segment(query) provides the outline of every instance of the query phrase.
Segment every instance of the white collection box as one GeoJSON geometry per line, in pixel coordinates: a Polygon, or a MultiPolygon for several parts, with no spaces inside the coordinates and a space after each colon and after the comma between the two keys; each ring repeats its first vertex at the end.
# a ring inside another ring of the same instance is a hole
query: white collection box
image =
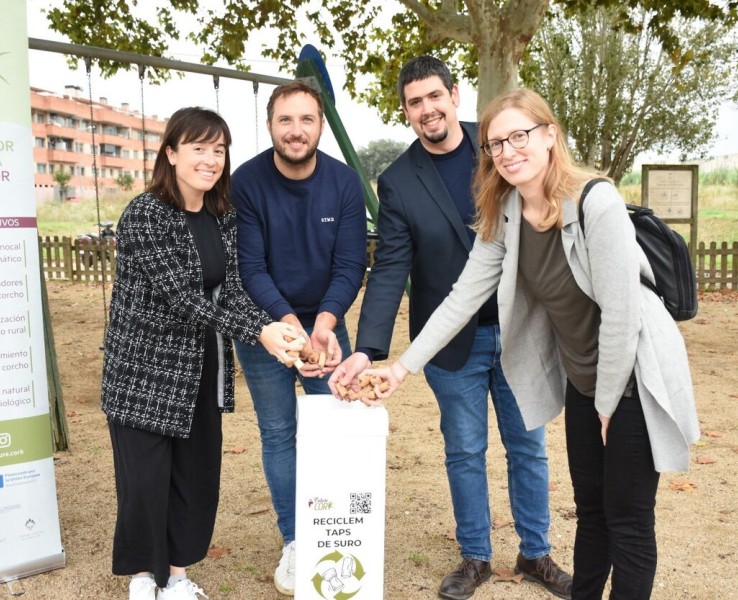
{"type": "Polygon", "coordinates": [[[368,407],[359,402],[343,402],[329,395],[306,395],[298,397],[296,512],[296,571],[295,600],[382,600],[383,594],[385,511],[386,443],[388,432],[388,413],[384,407],[368,407]]]}

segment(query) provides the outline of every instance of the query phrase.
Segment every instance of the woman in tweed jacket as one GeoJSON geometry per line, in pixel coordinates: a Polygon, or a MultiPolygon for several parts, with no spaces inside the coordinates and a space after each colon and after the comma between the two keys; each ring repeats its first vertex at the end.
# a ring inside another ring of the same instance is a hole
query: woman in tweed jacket
{"type": "Polygon", "coordinates": [[[205,557],[212,535],[218,501],[222,437],[220,413],[234,410],[234,365],[231,338],[251,344],[260,341],[278,360],[289,361],[285,351],[292,348],[283,336],[299,337],[295,328],[274,322],[243,292],[237,270],[235,243],[235,214],[228,201],[230,177],[229,148],[231,137],[225,121],[214,112],[196,107],[177,110],[168,122],[147,191],[133,199],[120,218],[117,235],[117,271],[111,300],[110,321],[105,344],[101,406],[108,419],[114,456],[118,509],[113,554],[113,573],[133,576],[129,588],[130,600],[194,599],[203,591],[186,577],[185,568],[205,557]]]}
{"type": "Polygon", "coordinates": [[[594,184],[583,209],[587,235],[579,227],[576,197],[592,175],[574,166],[563,133],[545,100],[531,90],[516,90],[494,100],[485,110],[480,127],[483,155],[475,179],[478,212],[476,241],[465,268],[452,291],[408,349],[389,369],[368,371],[391,379],[390,394],[409,372],[417,372],[468,320],[485,300],[497,289],[501,331],[502,365],[528,428],[538,427],[558,415],[564,406],[567,451],[577,513],[572,599],[599,599],[612,570],[610,600],[642,600],[650,597],[656,568],[655,499],[660,471],[687,470],[690,444],[700,438],[685,345],[677,327],[658,296],[640,283],[641,274],[653,282],[653,274],[616,188],[608,182],[594,184]]]}

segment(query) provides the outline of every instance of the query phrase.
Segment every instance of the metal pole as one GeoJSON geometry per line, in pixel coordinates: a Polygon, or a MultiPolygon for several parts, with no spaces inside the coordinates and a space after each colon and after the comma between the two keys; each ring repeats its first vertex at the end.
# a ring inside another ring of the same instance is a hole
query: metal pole
{"type": "Polygon", "coordinates": [[[214,66],[187,62],[159,57],[149,56],[128,52],[118,51],[105,48],[58,42],[28,37],[28,49],[52,52],[63,54],[118,62],[171,70],[220,76],[226,78],[251,81],[278,86],[295,80],[214,66]]]}

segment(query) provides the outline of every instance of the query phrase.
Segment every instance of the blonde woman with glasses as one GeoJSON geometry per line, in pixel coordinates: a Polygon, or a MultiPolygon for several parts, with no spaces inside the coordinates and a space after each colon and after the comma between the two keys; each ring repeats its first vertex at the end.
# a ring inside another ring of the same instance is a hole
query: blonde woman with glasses
{"type": "Polygon", "coordinates": [[[660,471],[687,470],[690,444],[698,439],[699,433],[687,356],[682,336],[660,299],[640,282],[640,274],[653,281],[652,269],[638,244],[623,201],[614,185],[606,181],[593,185],[583,214],[587,237],[579,226],[577,203],[581,189],[594,175],[574,165],[563,131],[546,102],[532,90],[519,89],[494,99],[485,110],[480,125],[482,154],[475,178],[477,237],[466,266],[453,289],[406,352],[388,368],[367,371],[390,379],[391,387],[377,403],[389,396],[409,373],[415,373],[455,335],[493,292],[498,292],[503,368],[529,430],[547,423],[565,409],[567,450],[577,512],[572,599],[599,599],[612,572],[610,599],[637,600],[650,598],[656,569],[655,500],[660,471]]]}

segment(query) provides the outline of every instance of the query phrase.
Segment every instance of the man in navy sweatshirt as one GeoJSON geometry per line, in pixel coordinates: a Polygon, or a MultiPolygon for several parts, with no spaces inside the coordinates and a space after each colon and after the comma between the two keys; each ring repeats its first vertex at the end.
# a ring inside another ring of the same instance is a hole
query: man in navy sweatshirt
{"type": "Polygon", "coordinates": [[[252,397],[261,434],[263,465],[284,546],[274,579],[278,592],[294,595],[294,561],[296,457],[296,377],[307,394],[330,394],[325,375],[351,353],[344,316],[359,292],[366,266],[366,212],[360,179],[354,170],[317,149],[324,125],[322,100],[317,90],[303,82],[297,81],[275,88],[267,107],[267,126],[274,146],[241,165],[232,175],[232,200],[238,215],[238,262],[243,286],[253,301],[274,319],[289,322],[306,333],[314,350],[325,351],[328,358],[324,368],[306,363],[300,370],[278,363],[262,347],[236,343],[236,350],[252,397]]]}

